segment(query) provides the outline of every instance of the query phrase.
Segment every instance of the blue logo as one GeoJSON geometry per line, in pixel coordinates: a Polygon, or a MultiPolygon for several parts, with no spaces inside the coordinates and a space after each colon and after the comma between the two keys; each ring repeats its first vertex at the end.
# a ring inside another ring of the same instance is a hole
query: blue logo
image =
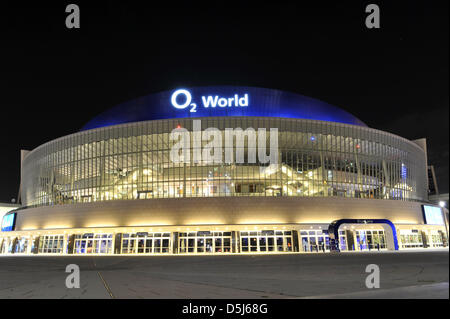
{"type": "MultiPolygon", "coordinates": [[[[205,108],[220,108],[245,107],[249,107],[249,96],[247,93],[242,96],[235,94],[230,97],[225,97],[217,95],[201,96],[201,105],[205,108]]],[[[172,93],[171,102],[172,106],[179,110],[183,110],[189,107],[191,112],[197,112],[197,103],[193,102],[193,98],[191,94],[188,90],[184,89],[179,89],[172,93]]]]}
{"type": "Polygon", "coordinates": [[[3,217],[2,222],[1,231],[13,231],[15,227],[15,223],[16,213],[10,213],[12,214],[8,214],[3,217]]]}

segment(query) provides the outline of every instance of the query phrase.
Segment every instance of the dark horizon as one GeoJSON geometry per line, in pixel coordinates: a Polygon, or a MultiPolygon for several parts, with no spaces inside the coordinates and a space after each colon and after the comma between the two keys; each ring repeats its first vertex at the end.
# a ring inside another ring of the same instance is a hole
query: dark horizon
{"type": "Polygon", "coordinates": [[[25,6],[8,3],[2,11],[0,34],[3,40],[1,81],[3,122],[1,129],[2,166],[6,172],[0,182],[0,201],[7,202],[17,197],[20,175],[20,149],[31,150],[48,141],[76,132],[93,117],[121,103],[156,92],[183,86],[231,85],[265,87],[298,93],[342,108],[372,127],[411,139],[428,138],[428,163],[435,166],[440,194],[448,192],[449,132],[448,55],[448,2],[437,1],[377,2],[381,10],[381,30],[367,29],[364,24],[366,2],[306,4],[289,3],[276,5],[248,3],[246,7],[226,2],[217,4],[163,5],[144,6],[140,3],[115,4],[108,2],[94,5],[84,1],[77,1],[81,11],[81,30],[65,29],[65,3],[57,5],[31,3],[25,6]]]}

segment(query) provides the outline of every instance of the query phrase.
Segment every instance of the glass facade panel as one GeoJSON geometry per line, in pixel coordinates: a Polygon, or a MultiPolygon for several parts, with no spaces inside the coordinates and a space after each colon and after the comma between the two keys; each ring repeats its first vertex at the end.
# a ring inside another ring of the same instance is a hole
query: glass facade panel
{"type": "Polygon", "coordinates": [[[321,229],[317,231],[301,231],[300,234],[300,239],[299,239],[301,247],[301,251],[306,252],[326,252],[330,251],[330,242],[329,235],[324,233],[321,229]]]}
{"type": "Polygon", "coordinates": [[[74,249],[73,252],[75,254],[112,254],[112,247],[113,241],[112,234],[95,234],[89,233],[91,234],[75,235],[74,249]]]}
{"type": "MultiPolygon", "coordinates": [[[[148,121],[107,127],[73,134],[47,143],[30,152],[25,158],[23,163],[22,194],[24,206],[39,206],[115,200],[192,197],[253,196],[285,196],[370,198],[400,200],[426,200],[426,173],[424,153],[416,144],[400,137],[369,128],[336,123],[305,120],[270,118],[221,117],[221,118],[201,118],[201,130],[214,126],[220,130],[224,144],[225,129],[265,128],[268,133],[271,128],[278,128],[278,163],[273,165],[259,162],[258,155],[256,163],[248,163],[248,141],[244,139],[244,164],[226,163],[223,156],[222,164],[213,164],[204,160],[193,162],[193,151],[206,145],[207,141],[196,141],[196,134],[192,134],[193,121],[189,119],[148,121]],[[178,141],[170,140],[170,132],[178,126],[185,128],[190,132],[190,163],[176,163],[170,160],[171,147],[178,141]]],[[[237,156],[236,151],[242,149],[242,145],[234,141],[232,153],[237,156]]],[[[269,134],[266,134],[266,145],[269,150],[269,134]]]]}
{"type": "Polygon", "coordinates": [[[353,248],[356,250],[369,250],[386,249],[386,241],[385,234],[383,230],[355,230],[356,240],[356,247],[353,248]]]}
{"type": "Polygon", "coordinates": [[[64,235],[45,235],[40,238],[39,243],[39,247],[38,252],[41,253],[53,253],[60,254],[64,252],[64,235]]]}
{"type": "Polygon", "coordinates": [[[233,251],[231,246],[232,240],[231,232],[199,232],[179,233],[178,246],[178,253],[229,253],[233,251]]]}
{"type": "Polygon", "coordinates": [[[121,243],[121,254],[143,254],[166,253],[171,253],[170,242],[170,233],[151,233],[143,232],[141,233],[126,233],[122,234],[121,243]]]}
{"type": "Polygon", "coordinates": [[[240,233],[240,248],[241,252],[292,252],[293,248],[292,231],[285,232],[269,230],[269,231],[241,232],[240,233]]]}

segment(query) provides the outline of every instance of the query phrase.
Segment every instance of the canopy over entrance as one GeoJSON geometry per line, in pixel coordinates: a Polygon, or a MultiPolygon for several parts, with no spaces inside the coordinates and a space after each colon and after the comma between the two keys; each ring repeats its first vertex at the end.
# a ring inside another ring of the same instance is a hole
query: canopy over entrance
{"type": "Polygon", "coordinates": [[[387,245],[388,249],[393,250],[399,250],[396,229],[394,225],[390,220],[386,219],[341,219],[332,222],[329,226],[328,231],[329,236],[331,241],[331,250],[335,250],[339,251],[339,245],[336,245],[336,243],[339,239],[339,227],[344,224],[382,224],[386,234],[387,245]]]}

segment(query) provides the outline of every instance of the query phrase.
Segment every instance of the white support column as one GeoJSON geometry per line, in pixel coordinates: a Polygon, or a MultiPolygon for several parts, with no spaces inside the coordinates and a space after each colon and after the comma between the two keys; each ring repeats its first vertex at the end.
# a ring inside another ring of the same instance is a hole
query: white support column
{"type": "MultiPolygon", "coordinates": [[[[394,236],[392,228],[388,225],[386,224],[382,224],[385,234],[386,246],[388,250],[395,250],[394,240],[394,236]]],[[[397,239],[398,241],[398,236],[397,239]]],[[[400,243],[399,246],[400,248],[400,243]]]]}
{"type": "Polygon", "coordinates": [[[111,250],[111,254],[115,254],[115,246],[116,236],[116,232],[112,232],[112,239],[111,250]]]}
{"type": "Polygon", "coordinates": [[[6,240],[5,250],[5,254],[10,254],[9,250],[10,242],[11,241],[10,237],[7,237],[6,240]]]}
{"type": "Polygon", "coordinates": [[[68,246],[67,248],[68,243],[68,239],[70,235],[69,234],[65,234],[63,237],[63,249],[62,254],[64,255],[68,254],[68,246]]]}
{"type": "Polygon", "coordinates": [[[27,252],[25,253],[30,254],[31,254],[31,250],[33,242],[33,237],[31,234],[29,238],[28,237],[27,252]]]}

